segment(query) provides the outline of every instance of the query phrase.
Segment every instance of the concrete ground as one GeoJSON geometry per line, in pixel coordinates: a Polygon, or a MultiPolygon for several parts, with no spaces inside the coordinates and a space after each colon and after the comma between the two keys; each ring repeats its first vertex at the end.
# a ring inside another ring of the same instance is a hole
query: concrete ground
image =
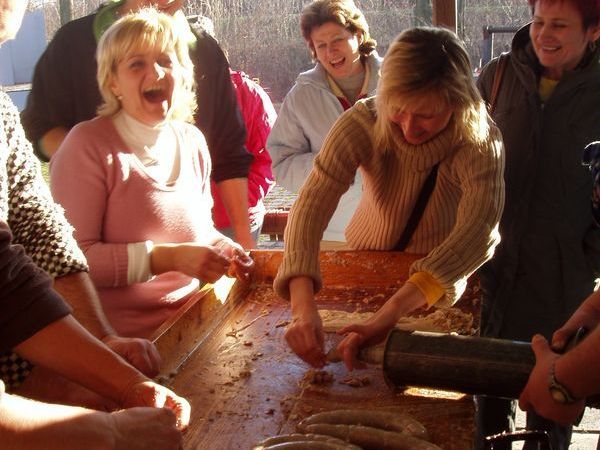
{"type": "MultiPolygon", "coordinates": [[[[595,450],[600,436],[600,410],[587,408],[583,418],[579,426],[574,429],[571,444],[569,450],[595,450]]],[[[525,415],[522,411],[518,410],[517,415],[517,428],[523,428],[525,423],[525,415]]]]}

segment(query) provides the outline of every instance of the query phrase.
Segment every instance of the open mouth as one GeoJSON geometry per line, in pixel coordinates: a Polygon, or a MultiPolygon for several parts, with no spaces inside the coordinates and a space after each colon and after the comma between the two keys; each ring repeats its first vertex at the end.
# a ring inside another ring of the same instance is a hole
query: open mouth
{"type": "Polygon", "coordinates": [[[543,52],[548,53],[553,53],[558,51],[562,48],[560,46],[556,45],[540,45],[539,47],[543,52]]]}
{"type": "Polygon", "coordinates": [[[152,86],[143,90],[143,96],[148,102],[153,103],[161,103],[164,101],[169,100],[167,91],[164,87],[160,86],[152,86]]]}
{"type": "Polygon", "coordinates": [[[335,60],[332,60],[329,62],[331,66],[335,69],[339,69],[339,68],[343,67],[344,64],[346,60],[344,57],[342,57],[335,60]]]}

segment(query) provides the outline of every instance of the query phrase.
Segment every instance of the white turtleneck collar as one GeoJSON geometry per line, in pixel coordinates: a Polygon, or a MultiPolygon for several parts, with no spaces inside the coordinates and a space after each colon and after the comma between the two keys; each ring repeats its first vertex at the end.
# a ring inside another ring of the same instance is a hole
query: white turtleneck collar
{"type": "Polygon", "coordinates": [[[172,124],[168,121],[152,126],[147,125],[137,120],[122,110],[112,117],[113,122],[119,134],[130,151],[135,154],[145,168],[146,172],[157,181],[169,184],[174,182],[177,178],[179,173],[180,153],[180,144],[172,124]]]}

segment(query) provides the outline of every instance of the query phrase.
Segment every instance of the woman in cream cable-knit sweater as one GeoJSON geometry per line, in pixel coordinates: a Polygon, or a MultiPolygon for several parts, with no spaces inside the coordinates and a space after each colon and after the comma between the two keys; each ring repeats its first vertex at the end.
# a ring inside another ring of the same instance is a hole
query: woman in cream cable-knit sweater
{"type": "Polygon", "coordinates": [[[322,287],[318,259],[319,241],[340,197],[348,189],[360,167],[364,185],[363,196],[345,234],[351,248],[362,250],[396,250],[427,179],[435,168],[437,177],[421,217],[403,249],[409,252],[428,254],[411,266],[409,279],[370,320],[360,325],[352,325],[341,331],[348,334],[338,347],[350,369],[356,365],[354,358],[359,347],[382,340],[398,318],[419,307],[427,305],[450,306],[462,295],[469,275],[490,257],[499,240],[498,225],[504,202],[503,166],[503,149],[500,133],[490,122],[484,105],[472,79],[468,55],[456,36],[447,30],[430,28],[414,28],[401,33],[389,49],[384,60],[377,97],[360,102],[341,116],[333,127],[293,208],[285,234],[284,259],[273,286],[280,296],[291,300],[292,322],[286,332],[287,343],[303,359],[317,368],[324,364],[322,324],[314,300],[314,293],[322,287]]]}

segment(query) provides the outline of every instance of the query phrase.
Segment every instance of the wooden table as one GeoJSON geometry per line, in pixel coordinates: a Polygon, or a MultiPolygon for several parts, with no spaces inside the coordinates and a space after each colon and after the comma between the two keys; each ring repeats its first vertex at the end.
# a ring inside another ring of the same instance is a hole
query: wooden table
{"type": "MultiPolygon", "coordinates": [[[[192,406],[192,421],[185,437],[184,449],[248,449],[265,437],[294,431],[296,424],[305,417],[318,411],[342,408],[396,406],[413,415],[429,429],[432,441],[448,450],[466,450],[472,448],[474,407],[470,396],[437,391],[413,390],[412,395],[392,389],[386,385],[380,367],[371,367],[360,374],[369,376],[371,384],[360,389],[338,383],[347,373],[342,364],[331,364],[326,368],[335,375],[332,384],[318,386],[302,382],[309,367],[292,353],[283,340],[285,325],[290,317],[289,304],[275,297],[271,285],[282,256],[281,251],[257,251],[252,253],[257,265],[257,273],[252,285],[233,284],[223,304],[219,299],[226,297],[207,287],[174,318],[157,332],[155,341],[165,361],[162,370],[166,383],[179,394],[187,398],[192,406]]],[[[386,300],[406,279],[409,266],[416,256],[400,253],[378,252],[323,252],[320,260],[326,288],[316,296],[320,306],[331,309],[358,310],[373,310],[386,300]]],[[[471,288],[459,303],[462,309],[479,313],[479,304],[476,290],[471,288]]],[[[327,335],[326,348],[330,348],[339,337],[327,335]]]]}

